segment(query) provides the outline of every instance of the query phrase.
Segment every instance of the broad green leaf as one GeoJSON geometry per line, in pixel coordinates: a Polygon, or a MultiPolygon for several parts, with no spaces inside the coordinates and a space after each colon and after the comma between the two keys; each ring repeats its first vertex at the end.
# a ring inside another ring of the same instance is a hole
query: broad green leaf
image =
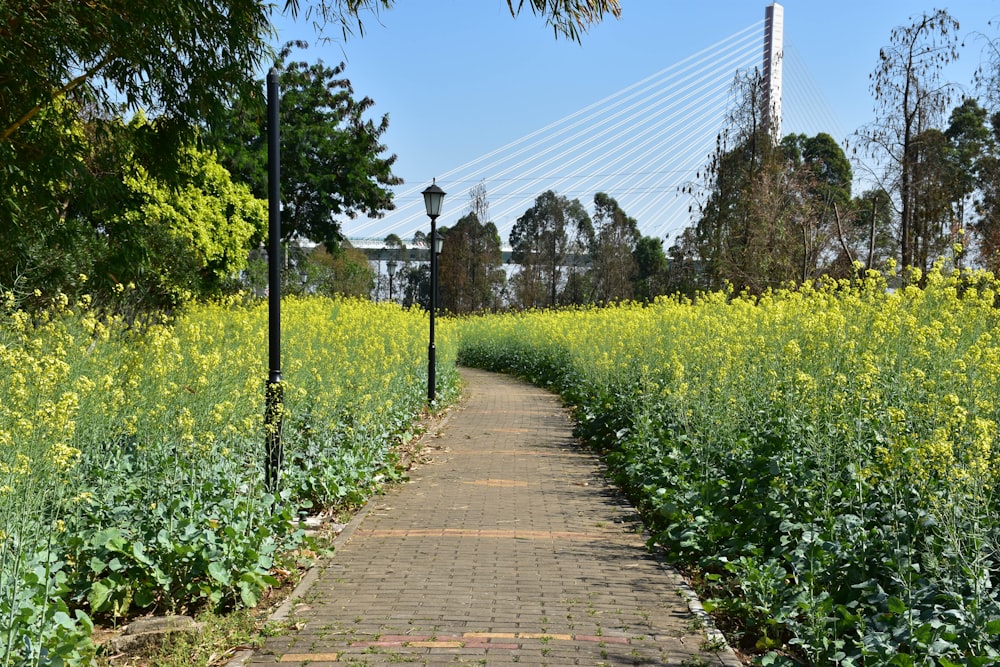
{"type": "Polygon", "coordinates": [[[903,614],[907,611],[907,607],[900,598],[894,597],[890,597],[887,601],[887,607],[890,612],[897,614],[903,614]]]}
{"type": "Polygon", "coordinates": [[[151,588],[147,587],[143,587],[135,593],[133,602],[140,608],[149,608],[156,600],[156,592],[151,588]]]}
{"type": "Polygon", "coordinates": [[[260,594],[259,588],[248,582],[244,581],[240,581],[238,585],[239,587],[241,600],[247,608],[252,608],[256,606],[259,600],[260,594]]]}
{"type": "Polygon", "coordinates": [[[52,621],[57,625],[66,629],[71,630],[76,626],[70,616],[65,611],[58,611],[52,615],[52,621]]]}
{"type": "Polygon", "coordinates": [[[107,602],[113,593],[113,588],[106,584],[107,579],[93,583],[87,598],[91,608],[95,611],[103,611],[107,602]]]}
{"type": "Polygon", "coordinates": [[[227,568],[218,561],[211,561],[208,566],[208,573],[213,579],[223,585],[228,586],[231,582],[231,578],[227,568]]]}
{"type": "Polygon", "coordinates": [[[92,635],[94,627],[93,622],[90,617],[86,613],[79,609],[78,609],[73,612],[75,617],[80,626],[84,628],[88,635],[92,635]]]}
{"type": "Polygon", "coordinates": [[[134,542],[132,548],[132,553],[135,560],[145,565],[152,565],[152,560],[145,554],[144,545],[140,542],[134,542]]]}

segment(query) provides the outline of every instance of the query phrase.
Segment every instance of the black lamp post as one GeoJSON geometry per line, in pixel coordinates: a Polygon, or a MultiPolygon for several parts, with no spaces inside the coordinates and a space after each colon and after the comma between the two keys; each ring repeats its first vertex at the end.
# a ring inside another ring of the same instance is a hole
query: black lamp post
{"type": "Polygon", "coordinates": [[[393,301],[393,280],[397,267],[397,263],[395,259],[391,259],[387,261],[388,280],[389,294],[389,302],[393,301]]]}
{"type": "Polygon", "coordinates": [[[269,223],[268,274],[269,373],[265,395],[265,433],[266,443],[265,480],[267,491],[277,494],[283,455],[283,449],[281,436],[282,422],[283,386],[281,372],[281,329],[280,325],[281,289],[280,245],[281,235],[280,156],[279,108],[280,104],[279,76],[276,69],[272,68],[267,77],[267,134],[269,223]]]}
{"type": "Polygon", "coordinates": [[[429,333],[428,362],[428,402],[433,402],[436,396],[435,340],[434,342],[437,280],[437,254],[435,244],[437,238],[436,227],[436,220],[440,214],[445,193],[440,187],[436,186],[436,181],[423,191],[426,212],[431,222],[430,267],[431,279],[429,319],[430,324],[429,333]]]}

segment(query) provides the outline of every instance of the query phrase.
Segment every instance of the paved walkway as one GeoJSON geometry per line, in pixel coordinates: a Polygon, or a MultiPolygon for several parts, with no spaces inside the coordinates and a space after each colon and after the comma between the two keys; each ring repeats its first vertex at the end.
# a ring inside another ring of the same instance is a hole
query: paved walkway
{"type": "Polygon", "coordinates": [[[374,500],[340,535],[334,557],[310,573],[278,615],[289,617],[289,630],[237,664],[259,667],[276,663],[316,667],[351,664],[610,665],[740,665],[731,651],[711,642],[689,603],[679,577],[647,552],[636,513],[604,480],[598,460],[571,438],[571,421],[554,395],[501,375],[463,368],[466,396],[424,440],[431,454],[429,462],[411,471],[410,481],[374,500]]]}

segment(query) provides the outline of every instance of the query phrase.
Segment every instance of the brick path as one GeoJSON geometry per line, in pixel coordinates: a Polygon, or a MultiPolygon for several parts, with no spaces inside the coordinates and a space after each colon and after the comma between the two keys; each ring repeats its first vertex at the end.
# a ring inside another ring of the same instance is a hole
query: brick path
{"type": "Polygon", "coordinates": [[[635,511],[604,481],[598,460],[572,439],[570,419],[552,394],[500,375],[464,368],[465,398],[425,439],[430,462],[411,471],[410,481],[374,500],[340,535],[333,558],[310,572],[277,616],[289,620],[285,634],[268,639],[264,648],[229,663],[245,667],[409,663],[423,665],[467,664],[586,665],[740,665],[729,648],[717,649],[690,608],[680,578],[648,554],[635,511]]]}

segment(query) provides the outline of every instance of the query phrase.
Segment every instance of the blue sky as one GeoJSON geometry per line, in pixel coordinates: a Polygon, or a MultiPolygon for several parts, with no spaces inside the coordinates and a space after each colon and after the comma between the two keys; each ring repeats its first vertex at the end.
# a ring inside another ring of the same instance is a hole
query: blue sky
{"type": "MultiPolygon", "coordinates": [[[[423,186],[435,177],[577,111],[763,19],[766,3],[753,0],[622,0],[622,19],[609,18],[583,35],[581,44],[554,37],[551,29],[527,10],[515,20],[510,17],[505,0],[397,0],[396,7],[377,16],[364,15],[365,35],[342,40],[339,33],[330,30],[326,44],[316,38],[313,26],[302,16],[295,22],[280,17],[276,43],[302,38],[313,44],[305,58],[333,64],[343,61],[357,96],[371,96],[377,114],[389,113],[390,128],[385,138],[389,151],[398,155],[395,171],[410,186],[423,186]]],[[[960,21],[966,43],[960,62],[948,71],[948,78],[971,89],[971,75],[979,61],[984,42],[973,35],[977,31],[997,38],[1000,0],[923,1],[919,0],[785,0],[785,43],[803,63],[838,123],[827,130],[839,140],[873,119],[873,102],[869,88],[869,74],[877,67],[879,48],[889,43],[890,30],[940,6],[960,21]]],[[[450,193],[444,209],[465,209],[469,198],[464,186],[457,192],[440,183],[450,193]]]]}

